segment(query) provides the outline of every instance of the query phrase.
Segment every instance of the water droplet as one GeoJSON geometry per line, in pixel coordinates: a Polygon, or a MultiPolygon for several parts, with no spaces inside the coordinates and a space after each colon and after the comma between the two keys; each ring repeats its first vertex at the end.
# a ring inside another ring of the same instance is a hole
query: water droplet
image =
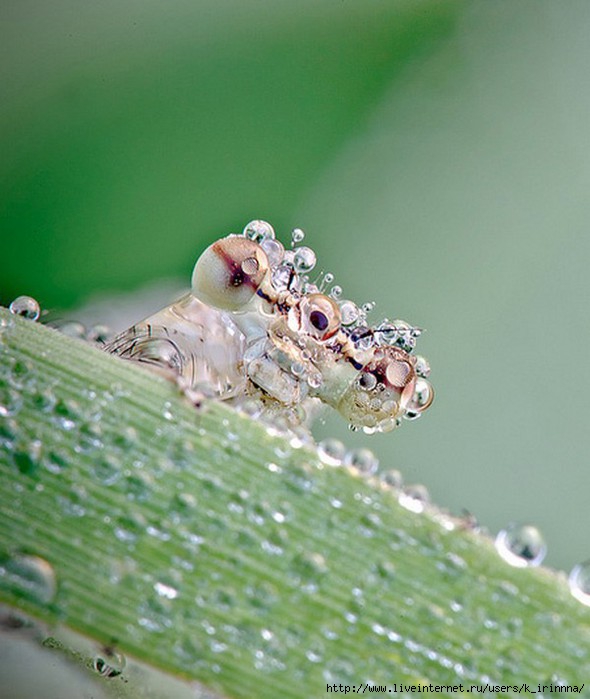
{"type": "Polygon", "coordinates": [[[386,320],[385,320],[376,327],[375,332],[375,339],[378,345],[383,346],[390,346],[395,343],[399,336],[398,330],[393,324],[386,320]]]}
{"type": "Polygon", "coordinates": [[[417,378],[415,386],[414,393],[408,404],[406,413],[404,417],[409,420],[415,419],[421,416],[422,412],[426,410],[432,403],[434,396],[434,392],[430,383],[425,378],[417,378]]]}
{"type": "Polygon", "coordinates": [[[293,246],[301,242],[305,238],[305,234],[303,230],[299,228],[294,228],[292,231],[291,236],[291,240],[292,246],[293,246]]]}
{"type": "Polygon", "coordinates": [[[50,450],[42,461],[43,466],[51,473],[58,474],[62,472],[67,467],[69,462],[67,455],[63,452],[53,449],[55,450],[50,450]]]}
{"type": "Polygon", "coordinates": [[[394,343],[398,347],[407,352],[411,352],[415,348],[417,338],[422,332],[420,329],[412,327],[409,323],[400,319],[397,319],[392,322],[398,332],[398,336],[394,343]]]}
{"type": "Polygon", "coordinates": [[[173,600],[177,598],[179,593],[177,589],[170,585],[160,582],[154,583],[154,589],[159,596],[169,600],[173,600]]]}
{"type": "Polygon", "coordinates": [[[162,416],[165,420],[172,421],[174,416],[171,408],[172,406],[170,401],[166,401],[163,406],[162,412],[162,416]]]}
{"type": "Polygon", "coordinates": [[[399,504],[406,509],[415,513],[420,513],[424,511],[425,505],[429,502],[430,498],[427,488],[419,484],[406,486],[399,496],[398,499],[399,504]]]}
{"type": "Polygon", "coordinates": [[[269,238],[262,241],[261,246],[265,252],[269,261],[270,267],[277,267],[282,262],[285,252],[283,245],[279,241],[269,238]]]}
{"type": "Polygon", "coordinates": [[[357,349],[364,350],[370,349],[374,344],[374,338],[373,331],[366,326],[359,326],[354,329],[350,335],[350,339],[357,349]]]}
{"type": "Polygon", "coordinates": [[[415,355],[415,371],[418,376],[424,378],[428,378],[431,372],[431,369],[429,363],[426,358],[421,355],[415,355]]]}
{"type": "Polygon", "coordinates": [[[382,482],[395,489],[401,489],[403,485],[403,479],[400,471],[396,469],[390,469],[382,473],[381,478],[382,482]]]}
{"type": "Polygon", "coordinates": [[[113,436],[113,444],[124,450],[128,450],[137,444],[138,440],[138,436],[137,431],[132,427],[128,426],[123,428],[120,432],[113,436]]]}
{"type": "Polygon", "coordinates": [[[113,456],[107,454],[102,458],[94,462],[93,467],[93,472],[95,476],[102,485],[109,486],[113,485],[121,476],[121,471],[119,463],[113,456]]]}
{"type": "Polygon", "coordinates": [[[4,331],[8,330],[13,327],[13,320],[10,318],[4,317],[0,317],[0,336],[4,331]]]}
{"type": "Polygon", "coordinates": [[[55,405],[54,412],[61,427],[65,430],[72,430],[75,426],[75,420],[80,416],[80,406],[76,401],[69,399],[60,399],[55,405]]]}
{"type": "Polygon", "coordinates": [[[371,450],[364,448],[357,448],[346,453],[344,460],[345,465],[355,468],[364,475],[372,475],[378,470],[379,462],[377,458],[371,450]]]}
{"type": "Polygon", "coordinates": [[[318,455],[320,459],[324,464],[332,466],[338,466],[342,464],[346,453],[346,448],[342,442],[333,438],[329,438],[321,441],[318,445],[318,455]]]}
{"type": "Polygon", "coordinates": [[[316,264],[316,257],[315,253],[311,248],[304,246],[295,249],[294,262],[294,267],[297,272],[302,273],[306,273],[312,270],[316,264]]]}
{"type": "Polygon", "coordinates": [[[572,570],[569,576],[569,584],[572,595],[579,601],[588,606],[590,606],[590,559],[575,566],[572,570]]]}
{"type": "Polygon", "coordinates": [[[362,372],[358,380],[358,383],[361,389],[367,391],[371,391],[376,387],[377,383],[377,379],[374,374],[367,372],[362,372]]]}
{"type": "Polygon", "coordinates": [[[40,307],[38,302],[30,296],[22,295],[13,300],[9,307],[10,312],[14,315],[20,316],[28,320],[37,321],[40,315],[40,307]]]}
{"type": "Polygon", "coordinates": [[[271,239],[275,239],[275,232],[271,224],[262,220],[253,220],[246,225],[243,231],[243,236],[244,236],[258,243],[270,238],[271,239]]]}
{"type": "Polygon", "coordinates": [[[41,443],[38,439],[33,441],[25,445],[21,448],[15,448],[13,455],[13,461],[15,465],[22,474],[29,476],[34,476],[41,462],[41,443]]]}
{"type": "Polygon", "coordinates": [[[3,444],[11,448],[18,433],[18,426],[16,421],[12,419],[4,419],[0,421],[0,444],[3,444]]]}
{"type": "Polygon", "coordinates": [[[109,338],[111,334],[111,332],[108,326],[102,324],[98,324],[91,327],[88,331],[86,335],[86,339],[90,342],[101,344],[105,344],[109,338]]]}
{"type": "Polygon", "coordinates": [[[37,410],[47,412],[51,411],[54,409],[56,402],[56,397],[50,388],[42,388],[33,395],[33,405],[37,410]]]}
{"type": "Polygon", "coordinates": [[[336,285],[331,288],[329,295],[332,299],[336,300],[340,299],[341,296],[343,292],[342,287],[338,286],[340,285],[336,285]]]}
{"type": "Polygon", "coordinates": [[[112,678],[119,676],[123,671],[126,665],[126,660],[123,654],[109,648],[104,648],[102,652],[95,657],[93,662],[93,666],[97,673],[103,677],[112,678]]]}
{"type": "Polygon", "coordinates": [[[17,590],[21,594],[41,604],[48,604],[54,599],[57,587],[54,569],[45,559],[34,555],[17,554],[0,558],[0,587],[13,591],[17,590]]]}
{"type": "Polygon", "coordinates": [[[307,591],[315,591],[315,582],[319,577],[324,575],[328,571],[328,567],[324,558],[321,554],[308,551],[295,555],[292,561],[291,572],[295,574],[296,578],[301,581],[308,583],[312,582],[312,586],[307,587],[307,591]]]}
{"type": "Polygon", "coordinates": [[[23,399],[21,393],[15,389],[10,387],[5,382],[0,385],[0,417],[7,417],[16,415],[22,406],[23,399]]]}
{"type": "Polygon", "coordinates": [[[524,525],[512,524],[498,533],[495,542],[496,549],[502,558],[511,565],[516,567],[537,566],[541,564],[547,552],[546,544],[539,530],[531,525],[524,525]]]}

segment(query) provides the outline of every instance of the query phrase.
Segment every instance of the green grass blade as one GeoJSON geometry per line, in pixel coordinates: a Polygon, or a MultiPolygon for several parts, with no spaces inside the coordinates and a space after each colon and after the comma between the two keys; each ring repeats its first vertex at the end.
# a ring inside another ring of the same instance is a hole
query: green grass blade
{"type": "Polygon", "coordinates": [[[0,313],[0,600],[43,621],[63,625],[181,678],[193,679],[226,697],[324,697],[328,684],[427,685],[491,683],[501,685],[537,684],[559,679],[577,686],[590,679],[590,609],[573,600],[562,577],[543,569],[513,569],[499,557],[490,541],[433,510],[418,515],[399,505],[393,491],[343,469],[322,467],[314,451],[270,432],[264,426],[215,402],[197,412],[163,379],[45,327],[0,313]]]}

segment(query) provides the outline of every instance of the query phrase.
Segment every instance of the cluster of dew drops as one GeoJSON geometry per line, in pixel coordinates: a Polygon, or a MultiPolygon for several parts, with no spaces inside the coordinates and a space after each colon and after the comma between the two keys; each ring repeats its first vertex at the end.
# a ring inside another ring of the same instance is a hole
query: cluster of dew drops
{"type": "MultiPolygon", "coordinates": [[[[318,455],[321,462],[328,467],[345,467],[366,478],[377,479],[381,486],[396,493],[400,505],[415,513],[423,512],[429,505],[429,493],[423,485],[404,485],[400,471],[392,469],[379,472],[379,462],[373,452],[365,448],[347,450],[341,441],[329,437],[318,444],[318,455]]],[[[495,547],[501,558],[514,567],[532,567],[541,565],[547,552],[547,546],[537,527],[529,524],[512,524],[499,532],[495,540],[495,547]]],[[[42,601],[49,603],[54,597],[56,590],[55,572],[50,564],[39,556],[18,554],[0,564],[0,580],[7,579],[34,594],[42,601]]],[[[281,263],[287,255],[299,272],[311,271],[315,265],[315,252],[306,246],[294,247],[304,239],[304,232],[297,228],[292,233],[293,250],[286,251],[265,226],[270,225],[257,220],[246,227],[244,234],[260,243],[269,257],[275,277],[273,281],[278,284],[282,276],[287,274],[281,263]]],[[[590,559],[574,566],[568,578],[569,588],[574,598],[585,605],[590,606],[590,559]]],[[[60,325],[58,329],[67,335],[102,344],[110,333],[106,326],[98,325],[88,330],[80,323],[71,321],[60,325]]],[[[41,318],[40,304],[31,296],[18,296],[8,307],[12,314],[34,322],[41,318]]],[[[345,301],[340,304],[343,317],[353,326],[366,322],[366,316],[374,304],[367,303],[360,308],[351,302],[345,301]]],[[[124,661],[98,656],[94,667],[100,674],[111,677],[120,674],[124,661]]],[[[342,293],[341,287],[333,286],[330,291],[331,297],[338,301],[342,293]]],[[[333,275],[326,273],[319,288],[323,291],[326,285],[332,283],[333,275]]],[[[392,324],[394,333],[399,331],[401,320],[392,324]]],[[[5,415],[0,404],[0,419],[5,415]]],[[[0,327],[0,332],[7,327],[5,322],[0,327]]],[[[303,284],[310,284],[306,277],[303,284]]],[[[413,339],[410,332],[406,337],[413,339]]]]}

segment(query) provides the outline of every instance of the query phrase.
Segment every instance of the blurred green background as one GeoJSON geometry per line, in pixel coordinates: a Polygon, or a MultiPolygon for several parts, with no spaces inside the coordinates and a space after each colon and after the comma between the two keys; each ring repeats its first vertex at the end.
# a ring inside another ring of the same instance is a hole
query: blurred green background
{"type": "Polygon", "coordinates": [[[349,298],[378,301],[375,316],[401,317],[428,329],[418,348],[431,360],[437,401],[427,416],[397,433],[370,438],[351,434],[333,417],[317,432],[374,448],[383,465],[401,469],[407,483],[424,482],[437,503],[457,513],[466,508],[494,532],[512,520],[538,524],[549,544],[548,564],[565,570],[590,555],[588,387],[590,216],[590,4],[584,1],[520,0],[463,2],[438,0],[302,0],[80,1],[3,0],[0,6],[0,233],[0,303],[26,292],[64,315],[99,292],[126,292],[156,279],[177,277],[186,285],[197,254],[216,237],[240,230],[252,218],[268,218],[286,241],[291,227],[304,227],[324,269],[333,272],[349,298]]]}

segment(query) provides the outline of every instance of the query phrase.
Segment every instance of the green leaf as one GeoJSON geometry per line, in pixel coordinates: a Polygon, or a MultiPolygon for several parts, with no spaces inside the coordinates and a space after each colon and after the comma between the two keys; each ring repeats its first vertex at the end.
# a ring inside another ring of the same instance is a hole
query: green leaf
{"type": "Polygon", "coordinates": [[[45,622],[57,623],[178,677],[194,680],[226,697],[323,697],[327,684],[473,684],[487,681],[501,685],[558,681],[581,685],[590,675],[590,610],[571,597],[563,578],[545,569],[513,569],[498,556],[491,541],[431,507],[421,514],[400,506],[395,490],[346,469],[323,466],[314,450],[214,401],[197,411],[164,379],[52,330],[0,311],[0,543],[0,600],[45,622]]]}

